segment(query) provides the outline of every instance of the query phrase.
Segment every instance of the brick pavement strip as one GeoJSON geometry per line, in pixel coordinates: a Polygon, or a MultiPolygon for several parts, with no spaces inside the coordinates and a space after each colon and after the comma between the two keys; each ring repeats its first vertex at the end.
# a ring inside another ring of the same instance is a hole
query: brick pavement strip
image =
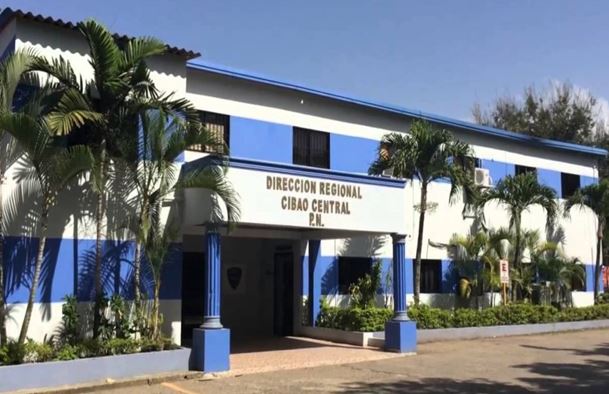
{"type": "Polygon", "coordinates": [[[400,393],[405,392],[419,393],[462,392],[499,393],[524,392],[555,393],[609,393],[609,329],[555,334],[435,343],[420,345],[416,356],[387,358],[373,361],[279,371],[238,376],[229,376],[208,380],[177,381],[146,386],[127,387],[98,393],[124,394],[144,392],[148,394],[163,393],[266,393],[343,392],[359,393],[370,392],[400,393]]]}

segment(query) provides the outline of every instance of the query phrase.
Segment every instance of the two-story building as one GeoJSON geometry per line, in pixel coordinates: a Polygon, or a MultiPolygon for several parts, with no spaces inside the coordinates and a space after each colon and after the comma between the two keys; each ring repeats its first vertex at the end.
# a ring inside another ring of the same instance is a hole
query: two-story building
{"type": "MultiPolygon", "coordinates": [[[[208,326],[219,325],[230,328],[233,343],[262,336],[299,334],[303,319],[303,299],[308,298],[315,314],[322,296],[332,303],[345,303],[348,286],[369,270],[373,261],[382,260],[384,276],[391,279],[397,244],[405,246],[403,279],[398,279],[410,301],[413,289],[412,263],[416,246],[419,188],[416,181],[366,175],[383,135],[393,132],[407,133],[413,120],[422,119],[453,132],[456,137],[470,144],[475,154],[477,182],[491,187],[506,175],[535,170],[540,183],[553,187],[562,201],[578,188],[598,181],[597,160],[607,152],[596,148],[537,138],[431,114],[321,90],[208,63],[192,51],[169,46],[167,54],[148,62],[159,90],[189,99],[201,112],[201,118],[210,131],[229,145],[229,178],[240,197],[241,219],[234,231],[221,230],[218,237],[209,237],[206,226],[210,195],[202,190],[187,190],[183,197],[181,253],[166,265],[161,293],[165,332],[177,342],[190,343],[193,329],[204,323],[203,315],[213,312],[208,326]],[[206,270],[213,259],[217,283],[205,283],[206,270]],[[216,290],[208,306],[210,285],[216,290]]],[[[81,196],[73,193],[64,197],[52,216],[43,275],[29,335],[38,340],[52,334],[60,322],[62,298],[75,293],[83,304],[90,302],[91,272],[87,265],[95,243],[95,227],[91,216],[78,209],[81,196]]],[[[468,234],[475,218],[462,216],[462,202],[449,204],[449,183],[439,182],[432,184],[429,199],[437,207],[428,214],[424,237],[421,290],[423,302],[449,307],[454,305],[455,285],[447,250],[431,244],[447,242],[453,234],[468,234]]],[[[0,54],[30,48],[47,57],[64,56],[85,78],[91,74],[86,43],[72,22],[6,9],[0,16],[0,54]]],[[[29,231],[18,215],[7,226],[5,257],[7,302],[11,305],[8,334],[16,337],[27,299],[30,270],[37,233],[29,231]]],[[[587,284],[573,293],[575,305],[591,305],[596,241],[595,215],[582,210],[559,220],[565,253],[586,263],[587,284]]],[[[130,295],[128,283],[132,270],[133,240],[111,225],[117,223],[110,210],[104,248],[108,268],[105,292],[130,295]]],[[[211,157],[205,147],[194,147],[182,155],[184,169],[204,165],[211,157]]],[[[546,217],[540,209],[533,208],[524,215],[524,227],[545,232],[546,217]]],[[[487,207],[487,227],[507,226],[509,218],[502,207],[487,207]]],[[[3,195],[8,200],[15,188],[16,165],[7,172],[3,195]]]]}

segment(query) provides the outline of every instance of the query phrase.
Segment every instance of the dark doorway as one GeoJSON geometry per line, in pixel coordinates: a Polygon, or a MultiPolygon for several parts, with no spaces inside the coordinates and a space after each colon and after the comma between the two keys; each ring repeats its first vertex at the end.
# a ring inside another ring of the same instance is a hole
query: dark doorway
{"type": "Polygon", "coordinates": [[[292,250],[287,251],[279,251],[274,254],[274,297],[273,332],[275,336],[288,336],[293,335],[293,293],[294,289],[293,284],[294,263],[292,250]]]}
{"type": "Polygon", "coordinates": [[[205,263],[205,254],[201,253],[183,252],[182,280],[182,319],[181,334],[183,346],[190,346],[192,339],[192,335],[193,329],[200,326],[203,321],[204,307],[205,263]]]}

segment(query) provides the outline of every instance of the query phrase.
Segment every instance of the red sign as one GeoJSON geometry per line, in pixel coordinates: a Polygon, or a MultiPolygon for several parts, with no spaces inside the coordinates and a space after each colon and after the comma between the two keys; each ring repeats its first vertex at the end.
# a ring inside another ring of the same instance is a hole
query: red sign
{"type": "Polygon", "coordinates": [[[508,260],[500,260],[500,283],[505,284],[509,284],[510,280],[509,273],[509,264],[508,260]]]}

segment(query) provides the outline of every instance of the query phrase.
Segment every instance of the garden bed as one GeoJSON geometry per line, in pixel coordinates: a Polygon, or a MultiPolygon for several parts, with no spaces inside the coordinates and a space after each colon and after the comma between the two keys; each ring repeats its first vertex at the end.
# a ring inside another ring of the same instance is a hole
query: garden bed
{"type": "Polygon", "coordinates": [[[474,327],[448,328],[440,329],[428,329],[418,330],[417,335],[417,342],[419,343],[469,339],[490,338],[508,336],[528,335],[550,333],[566,331],[574,331],[588,329],[594,329],[609,328],[609,319],[604,320],[595,320],[568,322],[546,323],[496,326],[474,327]]]}
{"type": "Polygon", "coordinates": [[[47,362],[0,366],[0,392],[13,391],[23,389],[32,389],[57,387],[110,379],[117,379],[163,373],[188,371],[191,350],[186,348],[179,349],[87,358],[65,361],[51,361],[47,362]]]}
{"type": "MultiPolygon", "coordinates": [[[[605,320],[609,320],[609,304],[604,304],[580,308],[570,308],[558,309],[554,307],[526,304],[513,304],[502,306],[478,310],[465,308],[452,310],[444,310],[423,305],[408,308],[408,314],[411,319],[417,322],[417,329],[439,329],[523,325],[605,320]]],[[[327,307],[321,309],[316,326],[348,331],[359,331],[368,332],[383,331],[385,324],[392,316],[392,311],[385,308],[370,308],[366,309],[327,307]]]]}
{"type": "Polygon", "coordinates": [[[373,332],[349,331],[331,328],[321,327],[302,326],[299,330],[299,335],[312,338],[333,342],[349,344],[362,347],[377,346],[373,339],[379,333],[373,332]]]}

